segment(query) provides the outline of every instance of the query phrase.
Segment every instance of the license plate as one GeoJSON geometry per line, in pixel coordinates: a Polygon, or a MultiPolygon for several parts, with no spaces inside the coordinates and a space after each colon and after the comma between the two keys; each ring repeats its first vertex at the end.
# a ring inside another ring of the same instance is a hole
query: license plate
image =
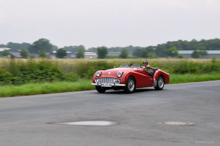
{"type": "Polygon", "coordinates": [[[109,83],[102,83],[102,85],[100,86],[105,87],[111,87],[111,84],[109,83]]]}

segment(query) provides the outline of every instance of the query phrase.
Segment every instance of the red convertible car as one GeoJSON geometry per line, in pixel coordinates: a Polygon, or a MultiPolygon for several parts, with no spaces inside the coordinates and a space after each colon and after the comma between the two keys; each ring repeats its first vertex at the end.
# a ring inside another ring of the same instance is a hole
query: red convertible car
{"type": "Polygon", "coordinates": [[[128,67],[128,65],[124,63],[119,68],[115,68],[106,70],[100,70],[95,73],[93,77],[93,81],[92,85],[96,85],[96,90],[100,93],[104,93],[106,90],[111,89],[116,89],[114,90],[120,89],[124,89],[125,92],[129,93],[134,92],[136,88],[151,87],[153,86],[156,90],[161,90],[164,88],[164,84],[170,83],[169,82],[169,74],[157,68],[153,67],[152,67],[154,71],[152,75],[148,75],[145,71],[143,67],[140,67],[140,65],[136,63],[128,67]]]}

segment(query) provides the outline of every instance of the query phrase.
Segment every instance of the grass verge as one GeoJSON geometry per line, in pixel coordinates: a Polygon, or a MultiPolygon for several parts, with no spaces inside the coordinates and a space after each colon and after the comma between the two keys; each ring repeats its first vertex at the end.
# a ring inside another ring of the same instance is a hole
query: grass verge
{"type": "Polygon", "coordinates": [[[170,84],[181,83],[196,82],[205,81],[220,80],[220,74],[215,73],[211,73],[209,74],[200,74],[202,75],[194,74],[171,74],[170,77],[170,84]]]}
{"type": "MultiPolygon", "coordinates": [[[[90,80],[81,79],[76,82],[70,82],[62,81],[64,82],[44,83],[35,83],[20,85],[19,86],[11,85],[1,86],[0,89],[0,97],[8,97],[26,95],[31,95],[42,94],[53,93],[68,92],[75,91],[92,90],[96,87],[91,85],[92,81],[90,80]]],[[[212,74],[204,74],[200,75],[194,74],[183,74],[185,75],[171,74],[170,77],[170,84],[179,83],[196,82],[203,81],[220,80],[220,74],[214,73],[210,73],[212,74]]]]}
{"type": "Polygon", "coordinates": [[[17,85],[11,85],[1,86],[0,89],[0,97],[8,97],[24,95],[33,95],[40,94],[55,93],[66,92],[75,91],[92,90],[96,88],[90,84],[93,82],[90,80],[82,80],[82,79],[75,82],[68,82],[64,81],[62,82],[44,83],[33,83],[16,86],[17,85]]]}

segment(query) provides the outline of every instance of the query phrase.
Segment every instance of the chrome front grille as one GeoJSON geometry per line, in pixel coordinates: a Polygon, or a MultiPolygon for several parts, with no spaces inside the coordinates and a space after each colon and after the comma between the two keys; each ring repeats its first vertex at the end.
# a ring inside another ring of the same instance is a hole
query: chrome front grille
{"type": "Polygon", "coordinates": [[[114,81],[118,81],[120,79],[110,78],[100,78],[95,80],[100,83],[114,83],[114,81]]]}

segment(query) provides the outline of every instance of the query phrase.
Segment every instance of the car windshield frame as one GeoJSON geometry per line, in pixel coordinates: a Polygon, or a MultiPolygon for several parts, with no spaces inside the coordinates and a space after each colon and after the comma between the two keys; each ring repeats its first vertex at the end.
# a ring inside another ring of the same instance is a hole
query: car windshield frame
{"type": "Polygon", "coordinates": [[[140,68],[141,66],[137,63],[135,63],[131,65],[131,67],[136,68],[140,68]]]}
{"type": "MultiPolygon", "coordinates": [[[[137,63],[133,63],[135,64],[130,64],[130,68],[141,68],[141,66],[137,63]]],[[[122,63],[120,66],[120,68],[129,68],[128,64],[126,63],[122,63]]]]}
{"type": "Polygon", "coordinates": [[[128,64],[126,63],[122,63],[120,66],[120,68],[127,68],[128,66],[128,64]]]}

